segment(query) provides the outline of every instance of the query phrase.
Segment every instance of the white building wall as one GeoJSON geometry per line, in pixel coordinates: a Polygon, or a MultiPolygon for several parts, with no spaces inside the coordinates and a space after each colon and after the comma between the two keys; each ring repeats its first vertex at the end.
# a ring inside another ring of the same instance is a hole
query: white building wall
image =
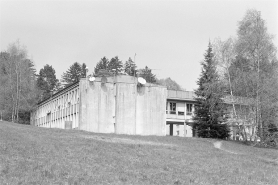
{"type": "Polygon", "coordinates": [[[192,104],[193,105],[192,110],[193,108],[192,112],[194,112],[194,104],[191,102],[193,101],[179,100],[180,101],[174,100],[167,100],[167,112],[166,119],[167,123],[166,128],[166,134],[169,135],[170,135],[170,124],[173,124],[173,136],[188,137],[193,137],[192,126],[185,124],[188,122],[192,122],[192,114],[190,115],[187,114],[187,109],[186,105],[188,104],[192,104]],[[176,114],[170,114],[170,102],[172,103],[176,103],[176,114]],[[179,113],[183,112],[184,115],[179,115],[179,113]]]}
{"type": "Polygon", "coordinates": [[[36,126],[50,128],[65,128],[65,121],[72,121],[73,123],[73,128],[79,127],[78,126],[79,108],[78,109],[79,103],[79,85],[76,83],[66,89],[59,92],[59,93],[55,94],[50,98],[40,103],[35,111],[32,112],[31,117],[31,124],[35,125],[36,126]]]}

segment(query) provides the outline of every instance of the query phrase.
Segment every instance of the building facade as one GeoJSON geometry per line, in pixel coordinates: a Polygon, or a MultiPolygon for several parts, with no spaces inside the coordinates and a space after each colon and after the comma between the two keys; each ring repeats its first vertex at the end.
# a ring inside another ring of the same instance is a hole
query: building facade
{"type": "Polygon", "coordinates": [[[195,102],[194,97],[194,93],[191,91],[180,91],[168,90],[167,98],[166,111],[166,134],[168,135],[186,137],[192,137],[193,135],[192,125],[193,121],[192,119],[194,112],[194,104],[195,102]]]}
{"type": "MultiPolygon", "coordinates": [[[[55,94],[50,98],[39,103],[37,107],[31,114],[31,124],[40,127],[68,129],[76,129],[100,133],[109,133],[138,135],[156,135],[163,136],[167,135],[185,137],[193,137],[195,134],[193,128],[194,103],[196,103],[193,91],[181,91],[167,90],[166,87],[153,84],[140,84],[137,78],[130,76],[121,75],[112,77],[97,77],[93,82],[86,78],[81,79],[80,82],[71,85],[55,94]]],[[[243,133],[248,137],[251,138],[255,131],[251,104],[242,99],[237,99],[234,101],[226,97],[223,102],[226,104],[231,116],[229,120],[231,127],[231,138],[235,139],[243,133]],[[241,123],[237,120],[233,122],[235,118],[232,112],[233,104],[237,111],[237,117],[244,118],[250,118],[248,122],[241,123]]]]}
{"type": "Polygon", "coordinates": [[[136,77],[121,75],[123,76],[105,77],[98,77],[93,81],[89,81],[88,78],[81,79],[80,82],[71,85],[59,92],[55,94],[50,98],[39,103],[37,108],[31,113],[31,124],[41,127],[56,128],[66,128],[77,129],[94,132],[139,135],[165,135],[166,120],[165,107],[167,96],[167,91],[166,87],[153,84],[139,84],[136,77]]]}

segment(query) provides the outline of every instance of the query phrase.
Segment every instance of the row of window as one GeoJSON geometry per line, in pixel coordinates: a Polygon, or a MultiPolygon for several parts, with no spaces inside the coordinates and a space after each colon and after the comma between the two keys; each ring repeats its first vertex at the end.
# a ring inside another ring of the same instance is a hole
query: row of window
{"type": "MultiPolygon", "coordinates": [[[[178,111],[177,113],[176,104],[178,103],[172,102],[167,102],[166,105],[166,113],[169,114],[173,114],[184,115],[184,112],[182,111],[178,111]],[[169,107],[169,111],[168,108],[169,107]],[[169,106],[168,105],[169,103],[169,106]]],[[[192,115],[193,108],[193,104],[186,104],[186,115],[192,115]]]]}
{"type": "Polygon", "coordinates": [[[56,98],[46,104],[41,106],[37,111],[37,115],[41,115],[46,113],[47,114],[49,110],[51,111],[60,109],[61,107],[65,107],[70,106],[71,103],[70,102],[78,103],[79,102],[79,98],[78,91],[80,89],[74,89],[56,98]]]}
{"type": "MultiPolygon", "coordinates": [[[[51,122],[54,122],[52,123],[59,121],[57,122],[64,120],[68,120],[68,119],[72,120],[74,116],[74,119],[78,114],[78,112],[75,112],[75,113],[68,115],[61,116],[57,116],[54,118],[52,117],[51,119],[51,114],[47,114],[46,116],[36,119],[35,120],[34,124],[38,126],[42,126],[47,124],[51,122]]],[[[54,116],[53,113],[52,116],[54,116]]]]}

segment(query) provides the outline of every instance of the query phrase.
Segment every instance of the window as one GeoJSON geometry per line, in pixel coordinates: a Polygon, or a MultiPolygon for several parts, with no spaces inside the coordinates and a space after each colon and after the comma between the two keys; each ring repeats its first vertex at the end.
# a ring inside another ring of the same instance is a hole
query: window
{"type": "Polygon", "coordinates": [[[178,111],[178,115],[184,115],[184,112],[180,111],[178,111]]]}
{"type": "Polygon", "coordinates": [[[176,103],[170,102],[170,114],[176,114],[176,103]]]}
{"type": "Polygon", "coordinates": [[[192,115],[192,106],[194,105],[190,104],[186,104],[186,114],[188,115],[192,115]]]}

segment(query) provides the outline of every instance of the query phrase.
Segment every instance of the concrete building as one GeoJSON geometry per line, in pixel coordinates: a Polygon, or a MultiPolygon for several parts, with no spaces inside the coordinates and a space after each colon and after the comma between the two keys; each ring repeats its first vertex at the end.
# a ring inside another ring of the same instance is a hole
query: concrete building
{"type": "MultiPolygon", "coordinates": [[[[192,128],[194,123],[192,119],[194,112],[194,93],[191,91],[181,91],[167,90],[166,87],[148,83],[143,85],[138,82],[137,78],[131,76],[121,75],[122,76],[109,77],[105,78],[97,77],[93,82],[86,78],[81,79],[80,82],[71,85],[55,94],[50,98],[39,103],[37,108],[31,114],[31,124],[40,127],[71,129],[78,129],[93,132],[138,135],[156,135],[163,136],[168,135],[186,137],[192,137],[195,135],[192,128]]],[[[239,134],[240,129],[243,129],[248,136],[253,134],[255,129],[252,125],[254,121],[252,116],[250,116],[252,107],[250,102],[247,102],[246,99],[238,98],[235,101],[225,97],[224,101],[232,115],[232,105],[234,103],[238,113],[243,113],[242,110],[246,110],[248,115],[242,115],[239,117],[250,117],[249,123],[242,125],[231,123],[232,139],[236,139],[239,134]]],[[[233,122],[234,117],[232,116],[228,121],[233,122]]]]}
{"type": "Polygon", "coordinates": [[[191,91],[180,91],[168,90],[167,98],[166,111],[166,134],[169,135],[187,137],[192,137],[193,135],[192,125],[193,121],[192,118],[194,111],[194,104],[195,102],[194,97],[194,93],[191,91]]]}
{"type": "Polygon", "coordinates": [[[102,78],[98,77],[92,82],[85,78],[80,80],[80,82],[71,85],[59,92],[55,94],[50,98],[39,103],[37,109],[31,113],[31,124],[42,127],[55,128],[68,128],[84,130],[93,132],[106,133],[128,134],[135,135],[165,135],[166,120],[165,107],[167,96],[167,91],[166,87],[148,83],[143,85],[139,83],[136,77],[122,75],[113,77],[102,78]]]}

